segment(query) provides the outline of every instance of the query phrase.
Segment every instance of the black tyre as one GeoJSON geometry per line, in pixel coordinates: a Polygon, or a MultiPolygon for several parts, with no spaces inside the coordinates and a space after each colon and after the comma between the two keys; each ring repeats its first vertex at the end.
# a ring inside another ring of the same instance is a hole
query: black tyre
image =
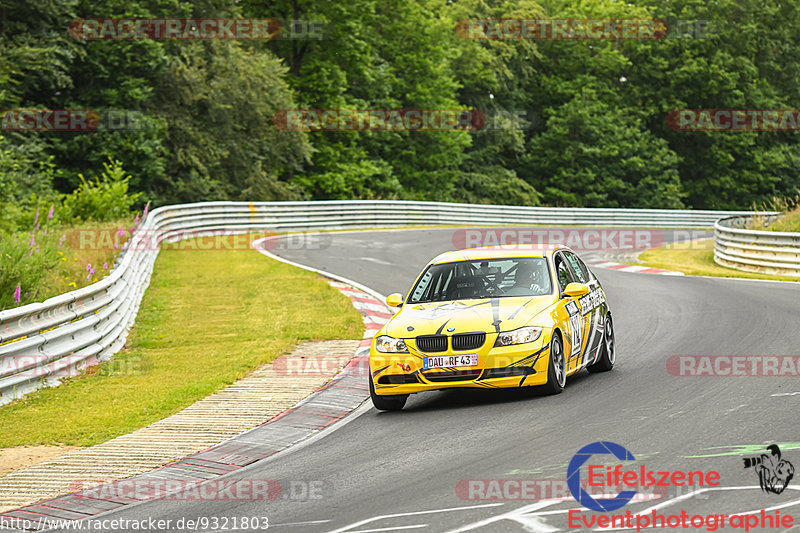
{"type": "Polygon", "coordinates": [[[606,322],[600,349],[600,356],[598,360],[591,365],[587,366],[587,370],[592,373],[609,371],[613,368],[615,361],[615,342],[612,319],[610,313],[606,318],[606,322]]]}
{"type": "Polygon", "coordinates": [[[558,333],[554,333],[551,340],[550,347],[550,357],[548,367],[548,382],[540,388],[546,394],[558,394],[562,392],[566,384],[566,362],[560,335],[558,333]]]}
{"type": "Polygon", "coordinates": [[[370,394],[372,402],[375,408],[381,411],[395,411],[402,410],[409,395],[390,395],[384,396],[376,394],[372,377],[369,377],[370,394]]]}

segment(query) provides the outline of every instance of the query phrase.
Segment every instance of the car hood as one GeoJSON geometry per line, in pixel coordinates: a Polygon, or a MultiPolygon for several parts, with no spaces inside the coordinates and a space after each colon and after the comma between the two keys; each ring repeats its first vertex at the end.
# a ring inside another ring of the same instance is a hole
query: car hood
{"type": "Polygon", "coordinates": [[[476,299],[418,304],[406,304],[392,319],[386,327],[385,334],[397,338],[406,338],[434,334],[451,334],[470,332],[485,332],[490,333],[498,331],[508,331],[527,325],[531,319],[549,307],[553,302],[553,295],[530,297],[513,297],[476,299]]]}

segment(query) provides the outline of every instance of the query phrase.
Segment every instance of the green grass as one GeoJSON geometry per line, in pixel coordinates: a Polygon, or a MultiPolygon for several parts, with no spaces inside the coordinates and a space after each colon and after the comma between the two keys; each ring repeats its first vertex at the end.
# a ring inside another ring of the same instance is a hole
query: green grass
{"type": "Polygon", "coordinates": [[[36,231],[21,231],[11,234],[0,234],[0,310],[7,309],[47,299],[94,283],[109,275],[119,251],[114,249],[111,237],[102,245],[89,244],[96,241],[81,242],[81,235],[95,236],[100,235],[117,238],[120,244],[127,242],[130,236],[127,231],[133,224],[133,217],[106,222],[87,222],[79,224],[51,224],[36,231]],[[12,295],[19,283],[21,302],[17,303],[12,295]],[[125,230],[124,237],[115,237],[120,228],[125,230]],[[86,265],[91,265],[95,272],[90,273],[86,265]],[[30,246],[29,242],[34,242],[35,248],[30,246]]]}
{"type": "Polygon", "coordinates": [[[126,349],[91,374],[71,379],[59,387],[43,389],[0,408],[0,447],[27,445],[67,445],[90,446],[130,432],[164,418],[240,378],[253,369],[292,349],[298,341],[314,339],[355,339],[361,337],[364,325],[347,298],[314,274],[270,259],[252,250],[184,251],[165,249],[158,257],[151,283],[144,298],[126,349]]]}
{"type": "Polygon", "coordinates": [[[797,207],[792,210],[784,214],[774,222],[766,229],[770,231],[783,232],[800,232],[800,207],[797,207]]]}
{"type": "Polygon", "coordinates": [[[713,261],[713,240],[673,244],[644,252],[638,257],[642,265],[682,272],[687,275],[758,279],[788,281],[800,281],[798,278],[743,272],[718,265],[713,261]]]}

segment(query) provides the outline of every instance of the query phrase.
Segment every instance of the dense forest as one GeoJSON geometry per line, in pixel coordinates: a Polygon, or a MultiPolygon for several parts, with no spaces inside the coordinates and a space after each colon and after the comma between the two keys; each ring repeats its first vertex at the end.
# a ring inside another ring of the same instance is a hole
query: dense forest
{"type": "Polygon", "coordinates": [[[796,132],[675,131],[665,119],[675,109],[792,109],[799,102],[800,13],[791,2],[775,0],[646,0],[635,5],[613,0],[560,1],[406,0],[197,0],[0,0],[0,110],[39,109],[92,109],[101,115],[100,126],[89,131],[18,131],[5,122],[0,134],[0,203],[26,211],[48,205],[79,187],[84,175],[99,174],[109,160],[122,162],[138,207],[190,201],[389,198],[531,205],[719,209],[746,208],[772,197],[795,194],[800,184],[800,148],[796,132]],[[301,131],[277,127],[274,117],[290,109],[477,109],[488,119],[484,128],[466,131],[301,131]],[[76,20],[108,17],[278,19],[283,30],[274,39],[177,40],[173,39],[84,39],[69,30],[76,20]],[[458,29],[465,19],[659,19],[666,22],[666,34],[653,39],[567,40],[468,38],[458,29]],[[115,113],[126,118],[121,128],[105,119],[115,113]]]}

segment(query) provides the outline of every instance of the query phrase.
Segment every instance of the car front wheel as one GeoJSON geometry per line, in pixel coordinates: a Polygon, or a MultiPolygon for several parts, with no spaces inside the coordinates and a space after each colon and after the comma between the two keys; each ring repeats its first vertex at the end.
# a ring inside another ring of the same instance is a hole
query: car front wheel
{"type": "Polygon", "coordinates": [[[370,394],[372,402],[375,408],[381,411],[395,411],[402,410],[409,395],[378,395],[376,394],[372,377],[369,377],[370,394]]]}
{"type": "Polygon", "coordinates": [[[562,342],[560,336],[554,332],[550,345],[550,358],[548,368],[548,381],[541,389],[547,394],[557,394],[562,392],[566,384],[566,365],[562,342]]]}

